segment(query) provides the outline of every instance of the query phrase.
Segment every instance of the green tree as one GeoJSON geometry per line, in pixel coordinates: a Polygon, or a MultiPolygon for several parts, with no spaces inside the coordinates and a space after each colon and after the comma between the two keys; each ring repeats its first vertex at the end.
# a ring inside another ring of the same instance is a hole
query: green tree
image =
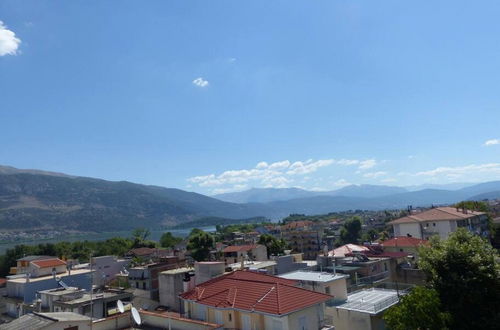
{"type": "Polygon", "coordinates": [[[438,292],[444,311],[449,312],[452,318],[451,329],[497,329],[500,322],[500,267],[496,260],[499,256],[488,242],[460,227],[456,232],[452,233],[448,239],[443,241],[436,237],[431,238],[430,247],[421,247],[419,253],[419,266],[426,273],[429,284],[438,292]]]}
{"type": "Polygon", "coordinates": [[[266,246],[267,250],[267,254],[268,258],[272,255],[276,255],[283,254],[286,247],[286,243],[282,240],[279,240],[273,236],[269,234],[264,234],[260,236],[258,243],[263,245],[266,246]]]}
{"type": "Polygon", "coordinates": [[[150,229],[146,228],[135,228],[132,233],[133,241],[132,248],[148,247],[153,248],[157,246],[156,242],[147,239],[150,237],[151,233],[150,229]]]}
{"type": "Polygon", "coordinates": [[[173,236],[171,232],[166,232],[164,233],[163,233],[160,239],[160,245],[165,248],[170,248],[174,246],[182,241],[182,238],[173,236]]]}
{"type": "Polygon", "coordinates": [[[214,243],[214,239],[212,235],[203,231],[202,231],[189,237],[187,248],[191,251],[191,257],[197,261],[205,261],[209,259],[210,252],[213,247],[214,243]]]}
{"type": "Polygon", "coordinates": [[[441,311],[441,302],[438,294],[435,290],[422,287],[415,287],[410,293],[402,297],[400,303],[390,308],[385,312],[383,317],[389,330],[410,330],[425,329],[434,330],[447,329],[447,325],[450,319],[450,315],[441,311]]]}
{"type": "Polygon", "coordinates": [[[347,220],[346,220],[341,229],[340,236],[340,244],[354,243],[358,243],[358,239],[360,238],[361,228],[362,227],[361,220],[359,217],[353,217],[347,220]]]}

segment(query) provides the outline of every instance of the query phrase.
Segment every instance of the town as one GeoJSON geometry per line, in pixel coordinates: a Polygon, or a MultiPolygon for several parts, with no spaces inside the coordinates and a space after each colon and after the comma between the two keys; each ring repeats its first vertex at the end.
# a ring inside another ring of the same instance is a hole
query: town
{"type": "MultiPolygon", "coordinates": [[[[166,233],[162,238],[162,247],[148,239],[148,229],[137,229],[135,247],[120,255],[89,256],[88,260],[73,259],[62,255],[22,255],[10,269],[10,275],[1,280],[2,329],[195,329],[334,329],[341,330],[398,328],[397,323],[402,321],[394,315],[401,303],[412,309],[410,296],[424,300],[442,288],[429,272],[443,272],[434,263],[448,263],[449,272],[460,265],[473,271],[482,271],[462,260],[444,260],[440,258],[458,258],[457,251],[440,251],[451,255],[434,259],[434,249],[444,249],[448,241],[461,240],[461,244],[481,244],[491,262],[493,283],[489,290],[498,289],[499,256],[487,241],[493,238],[492,232],[500,226],[499,199],[487,202],[463,202],[456,205],[402,210],[398,217],[389,212],[387,221],[356,217],[340,220],[327,215],[319,217],[292,215],[278,223],[251,224],[220,226],[212,233],[194,229],[185,240],[166,233]]],[[[458,321],[449,319],[451,310],[434,315],[415,315],[415,321],[430,329],[450,326],[458,321]]],[[[477,313],[464,311],[458,316],[465,329],[484,321],[477,313]]],[[[436,313],[434,305],[426,306],[426,301],[419,301],[425,313],[436,313]]],[[[462,275],[461,281],[477,281],[478,274],[462,275]]],[[[498,302],[498,292],[492,291],[489,296],[498,302]]]]}

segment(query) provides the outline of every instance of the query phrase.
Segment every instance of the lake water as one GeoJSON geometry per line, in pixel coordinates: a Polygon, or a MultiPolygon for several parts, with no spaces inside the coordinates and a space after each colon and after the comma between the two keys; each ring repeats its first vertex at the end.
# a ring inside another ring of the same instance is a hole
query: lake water
{"type": "MultiPolygon", "coordinates": [[[[0,244],[0,255],[5,253],[6,249],[12,248],[17,245],[35,245],[41,243],[54,243],[64,241],[69,241],[69,242],[86,240],[91,241],[102,241],[114,237],[131,237],[131,231],[125,231],[121,232],[114,232],[92,233],[88,233],[80,235],[59,237],[51,239],[35,240],[14,242],[4,243],[0,244]]],[[[151,231],[150,239],[158,242],[162,234],[169,231],[175,236],[182,237],[187,237],[190,232],[193,228],[182,228],[184,229],[157,230],[151,231]]],[[[209,226],[205,227],[198,227],[207,232],[215,232],[215,226],[209,226]]]]}

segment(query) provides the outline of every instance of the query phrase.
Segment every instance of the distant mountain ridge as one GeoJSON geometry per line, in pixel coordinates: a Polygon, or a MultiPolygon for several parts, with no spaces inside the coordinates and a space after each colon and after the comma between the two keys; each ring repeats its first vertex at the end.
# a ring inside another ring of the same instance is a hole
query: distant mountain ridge
{"type": "Polygon", "coordinates": [[[254,189],[242,195],[244,199],[258,200],[261,202],[237,203],[224,201],[196,193],[170,188],[139,184],[123,181],[109,181],[36,170],[18,170],[12,167],[0,166],[0,230],[41,229],[59,229],[85,231],[119,231],[139,227],[155,227],[185,225],[191,222],[212,217],[221,218],[228,222],[232,219],[245,219],[257,217],[264,217],[275,220],[293,213],[318,214],[358,209],[369,210],[398,209],[405,208],[409,205],[424,206],[447,204],[469,199],[500,198],[500,180],[472,185],[457,190],[427,189],[412,192],[400,187],[368,185],[350,186],[332,192],[312,192],[296,188],[278,189],[254,189]],[[291,200],[272,200],[292,196],[291,200]]]}

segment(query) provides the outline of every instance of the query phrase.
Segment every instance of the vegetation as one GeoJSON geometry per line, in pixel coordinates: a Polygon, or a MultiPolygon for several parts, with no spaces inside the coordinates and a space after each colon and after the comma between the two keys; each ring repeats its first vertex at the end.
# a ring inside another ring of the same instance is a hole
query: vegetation
{"type": "Polygon", "coordinates": [[[409,294],[402,297],[400,303],[392,307],[385,312],[383,317],[389,330],[399,330],[428,329],[432,330],[447,329],[447,325],[450,320],[450,315],[441,311],[442,307],[440,299],[436,290],[420,287],[416,287],[409,294]]]}
{"type": "Polygon", "coordinates": [[[47,243],[35,245],[17,245],[12,249],[8,249],[4,255],[0,256],[0,276],[5,276],[9,274],[10,268],[16,266],[16,260],[28,255],[44,255],[55,256],[64,259],[77,259],[81,262],[87,262],[91,254],[94,256],[113,255],[122,256],[133,247],[134,240],[129,238],[117,237],[98,242],[90,241],[63,242],[53,243],[47,243]]]}
{"type": "Polygon", "coordinates": [[[161,236],[160,241],[160,246],[166,248],[172,248],[183,240],[181,237],[177,237],[173,236],[171,232],[166,232],[161,236]]]}
{"type": "Polygon", "coordinates": [[[456,232],[452,233],[448,239],[443,241],[435,237],[431,239],[429,247],[422,247],[419,252],[420,256],[419,266],[426,274],[430,285],[438,293],[442,306],[443,311],[451,314],[451,321],[450,328],[455,329],[497,329],[500,322],[500,268],[497,260],[498,254],[488,242],[460,227],[456,232]]]}
{"type": "Polygon", "coordinates": [[[340,232],[340,237],[339,242],[342,246],[342,244],[352,243],[357,244],[360,237],[362,224],[360,218],[355,216],[345,222],[340,232]]]}
{"type": "Polygon", "coordinates": [[[260,236],[258,243],[259,244],[266,245],[268,258],[272,255],[278,255],[283,254],[285,249],[287,245],[285,241],[283,239],[279,240],[273,236],[268,234],[264,234],[260,236]]]}
{"type": "Polygon", "coordinates": [[[214,245],[214,239],[212,235],[201,230],[195,231],[194,228],[189,238],[187,247],[191,252],[191,257],[197,261],[205,261],[209,259],[210,253],[214,245]]]}
{"type": "Polygon", "coordinates": [[[150,237],[151,233],[150,229],[146,228],[135,228],[132,233],[133,241],[132,248],[136,248],[145,247],[154,248],[158,246],[158,243],[147,239],[150,237]]]}
{"type": "Polygon", "coordinates": [[[247,224],[255,224],[269,221],[264,217],[254,217],[242,219],[234,219],[218,217],[205,217],[200,219],[183,223],[170,228],[185,228],[196,227],[219,226],[240,225],[247,224]]]}

